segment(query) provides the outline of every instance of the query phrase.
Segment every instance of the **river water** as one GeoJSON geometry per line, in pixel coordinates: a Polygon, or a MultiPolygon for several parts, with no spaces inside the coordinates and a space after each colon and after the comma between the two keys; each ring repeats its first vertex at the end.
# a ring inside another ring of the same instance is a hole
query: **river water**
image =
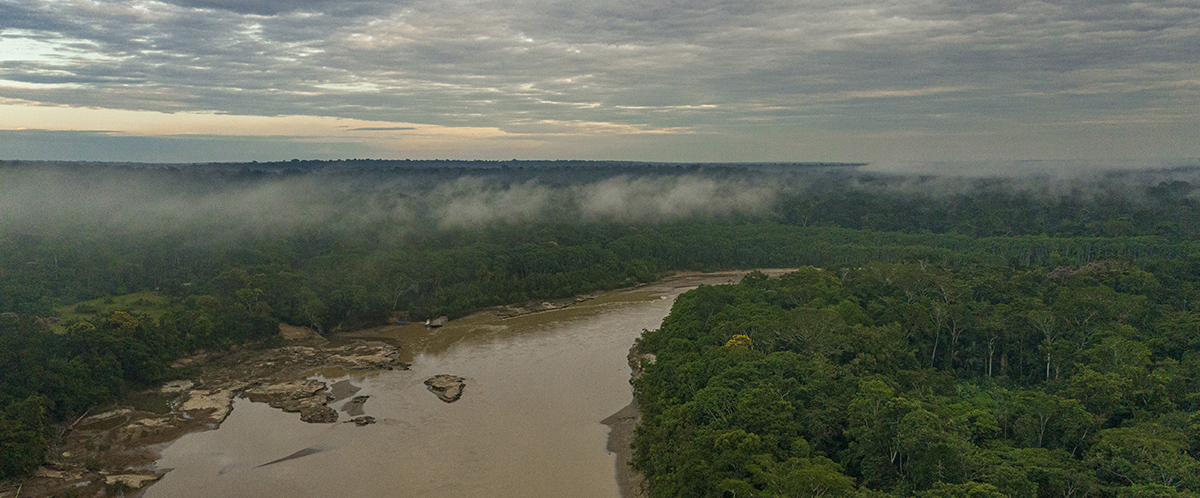
{"type": "Polygon", "coordinates": [[[314,372],[315,376],[330,381],[349,380],[369,397],[363,409],[379,422],[361,428],[351,424],[306,424],[292,414],[242,399],[235,400],[233,411],[218,430],[188,434],[164,449],[157,466],[174,469],[144,493],[148,497],[368,497],[391,496],[448,497],[509,497],[554,496],[619,498],[613,454],[605,450],[608,428],[600,422],[632,401],[626,352],[644,329],[658,328],[679,293],[700,283],[725,283],[741,276],[733,274],[710,274],[671,279],[637,290],[615,292],[563,309],[501,320],[493,316],[477,315],[431,330],[418,325],[395,326],[361,332],[357,337],[389,340],[412,354],[412,370],[358,374],[333,370],[314,372]],[[466,378],[463,397],[455,403],[442,403],[422,384],[425,379],[444,372],[466,378]]]}

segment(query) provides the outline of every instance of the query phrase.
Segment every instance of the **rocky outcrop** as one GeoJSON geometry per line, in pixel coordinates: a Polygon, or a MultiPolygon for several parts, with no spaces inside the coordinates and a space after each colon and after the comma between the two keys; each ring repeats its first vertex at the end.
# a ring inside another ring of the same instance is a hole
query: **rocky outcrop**
{"type": "Polygon", "coordinates": [[[376,423],[376,418],[369,416],[360,416],[345,422],[346,423],[354,423],[355,425],[360,427],[376,423]]]}
{"type": "Polygon", "coordinates": [[[440,374],[424,381],[429,390],[435,394],[438,398],[447,403],[455,402],[461,397],[465,385],[464,378],[457,376],[445,374],[440,374]]]}
{"type": "Polygon", "coordinates": [[[337,353],[330,356],[325,360],[328,364],[338,366],[347,370],[406,370],[410,368],[410,364],[399,360],[400,352],[396,347],[380,343],[373,342],[346,348],[336,349],[337,353]]]}
{"type": "Polygon", "coordinates": [[[331,423],[336,421],[338,416],[335,410],[326,406],[330,398],[326,392],[326,385],[321,381],[309,379],[270,385],[261,385],[248,388],[243,393],[253,402],[264,402],[273,407],[288,412],[299,412],[303,421],[313,423],[331,423]]]}
{"type": "Polygon", "coordinates": [[[213,423],[219,423],[228,415],[233,394],[233,390],[201,390],[197,389],[188,393],[188,399],[179,407],[179,411],[185,413],[194,418],[202,418],[207,412],[207,418],[213,423]]]}
{"type": "Polygon", "coordinates": [[[149,483],[159,479],[162,475],[128,474],[121,474],[117,475],[108,475],[104,477],[105,483],[111,486],[119,485],[134,489],[139,489],[149,483]]]}
{"type": "Polygon", "coordinates": [[[301,420],[308,423],[333,423],[337,421],[338,415],[336,411],[324,405],[307,408],[300,411],[301,420]]]}
{"type": "Polygon", "coordinates": [[[307,379],[314,370],[326,367],[354,371],[408,369],[408,364],[399,360],[406,357],[396,346],[378,341],[366,341],[332,346],[323,340],[308,339],[278,348],[232,348],[222,351],[195,351],[193,355],[174,362],[175,375],[187,375],[188,379],[172,381],[144,394],[168,400],[169,413],[151,413],[130,405],[105,407],[97,414],[86,413],[63,431],[55,451],[48,455],[46,471],[27,478],[22,496],[103,495],[106,486],[123,486],[126,490],[147,485],[156,477],[144,471],[157,460],[158,445],[190,432],[218,427],[230,412],[234,398],[241,395],[285,411],[299,413],[302,421],[313,423],[330,423],[338,421],[340,413],[332,407],[331,394],[355,411],[341,417],[359,425],[370,425],[376,420],[360,412],[365,399],[351,400],[360,389],[346,379],[327,387],[321,381],[307,379]],[[87,469],[96,462],[113,474],[87,469]],[[107,449],[97,450],[95,441],[104,441],[107,449]],[[107,483],[105,477],[114,477],[113,484],[107,483]]]}

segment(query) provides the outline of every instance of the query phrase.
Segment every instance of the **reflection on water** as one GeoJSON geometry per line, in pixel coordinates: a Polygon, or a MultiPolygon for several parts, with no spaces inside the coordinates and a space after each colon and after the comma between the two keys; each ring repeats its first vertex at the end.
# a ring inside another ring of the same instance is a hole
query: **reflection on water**
{"type": "Polygon", "coordinates": [[[504,319],[480,315],[456,321],[435,330],[417,324],[392,326],[355,333],[355,337],[393,341],[412,355],[410,371],[342,372],[335,369],[313,372],[331,383],[345,379],[360,389],[355,396],[369,396],[361,408],[379,422],[363,427],[342,423],[321,425],[301,423],[297,416],[244,400],[236,400],[233,412],[219,430],[187,435],[164,450],[158,466],[175,469],[146,491],[148,497],[252,496],[271,497],[366,497],[389,496],[452,497],[558,496],[615,498],[620,495],[614,477],[614,456],[605,450],[607,429],[599,422],[631,401],[626,351],[643,329],[657,328],[680,289],[668,286],[637,292],[613,293],[566,309],[504,319]],[[454,404],[443,403],[423,386],[424,379],[443,373],[466,377],[464,396],[454,404]]]}

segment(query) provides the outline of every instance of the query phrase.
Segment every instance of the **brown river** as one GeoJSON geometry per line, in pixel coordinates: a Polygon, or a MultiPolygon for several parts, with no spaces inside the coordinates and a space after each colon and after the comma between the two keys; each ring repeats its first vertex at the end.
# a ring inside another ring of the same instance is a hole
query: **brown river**
{"type": "Polygon", "coordinates": [[[678,294],[701,283],[716,284],[739,280],[740,274],[725,273],[674,278],[634,290],[612,292],[567,308],[505,319],[479,314],[431,330],[417,324],[393,326],[356,333],[355,337],[387,340],[411,354],[412,370],[360,374],[325,369],[312,374],[330,383],[346,380],[362,389],[354,395],[367,395],[364,413],[377,419],[377,424],[360,427],[350,424],[307,424],[297,416],[239,398],[220,429],[186,435],[163,449],[157,467],[174,469],[146,490],[145,497],[369,497],[392,496],[437,497],[619,497],[614,454],[605,450],[609,429],[600,422],[631,402],[627,351],[644,329],[658,328],[678,294]],[[455,403],[442,402],[422,384],[425,379],[444,372],[466,378],[463,397],[455,403]]]}

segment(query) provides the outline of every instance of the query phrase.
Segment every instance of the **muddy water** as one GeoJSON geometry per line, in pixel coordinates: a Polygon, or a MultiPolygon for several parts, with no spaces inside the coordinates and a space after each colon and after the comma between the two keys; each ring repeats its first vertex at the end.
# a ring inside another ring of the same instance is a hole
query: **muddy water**
{"type": "Polygon", "coordinates": [[[565,309],[501,320],[490,316],[474,316],[433,330],[417,325],[387,327],[355,334],[397,343],[413,354],[411,370],[358,375],[332,370],[313,374],[331,382],[348,379],[369,397],[362,409],[379,422],[363,427],[343,423],[323,425],[301,423],[297,416],[239,399],[219,430],[187,435],[166,448],[157,466],[174,469],[144,494],[149,497],[253,496],[258,497],[366,497],[389,496],[454,497],[558,496],[618,498],[613,455],[605,450],[608,429],[599,422],[628,404],[631,398],[626,352],[642,330],[658,327],[677,294],[698,283],[722,283],[736,276],[710,275],[670,281],[636,291],[612,293],[565,309]],[[466,377],[466,388],[460,401],[445,404],[424,388],[424,379],[444,373],[466,377]]]}

